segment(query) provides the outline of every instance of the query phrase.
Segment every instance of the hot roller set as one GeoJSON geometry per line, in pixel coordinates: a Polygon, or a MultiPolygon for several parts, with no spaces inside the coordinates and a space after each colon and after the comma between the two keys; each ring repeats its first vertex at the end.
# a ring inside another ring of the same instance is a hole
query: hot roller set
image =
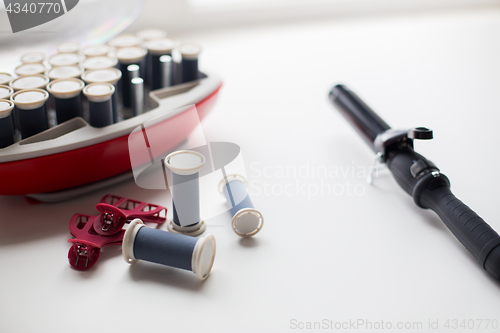
{"type": "Polygon", "coordinates": [[[18,55],[21,63],[10,72],[0,73],[0,173],[3,179],[0,185],[0,195],[25,195],[58,192],[95,184],[108,178],[117,179],[127,174],[131,169],[128,146],[128,136],[133,129],[154,118],[161,116],[163,120],[148,130],[155,132],[163,138],[162,154],[166,154],[185,141],[197,125],[185,120],[184,106],[195,105],[200,120],[204,118],[214,105],[222,82],[218,76],[198,71],[198,59],[202,47],[193,43],[181,43],[168,37],[161,29],[148,29],[135,34],[122,34],[106,44],[99,44],[83,47],[75,43],[64,43],[56,46],[52,55],[36,52],[18,55]]]}
{"type": "Polygon", "coordinates": [[[67,41],[53,46],[52,52],[41,52],[34,48],[15,57],[19,64],[0,74],[0,172],[3,180],[0,184],[0,195],[24,195],[32,201],[55,202],[78,197],[85,193],[128,179],[145,189],[171,189],[173,218],[167,222],[167,206],[110,194],[104,196],[89,215],[78,212],[69,220],[70,244],[67,256],[70,266],[79,272],[94,269],[104,247],[120,245],[126,263],[145,261],[192,272],[201,280],[205,280],[212,270],[216,253],[216,237],[206,232],[207,226],[202,218],[200,203],[208,200],[200,191],[200,178],[222,169],[220,187],[225,187],[224,197],[228,206],[221,205],[222,210],[232,214],[231,226],[239,237],[253,237],[263,227],[263,217],[250,200],[244,176],[226,178],[225,170],[237,169],[242,160],[239,147],[230,142],[206,142],[203,134],[203,145],[186,150],[175,150],[181,146],[188,146],[195,141],[201,121],[213,107],[222,83],[218,76],[199,71],[199,59],[202,55],[202,46],[195,43],[185,43],[169,37],[164,29],[148,28],[133,34],[126,33],[106,38],[105,43],[67,41]],[[159,229],[164,223],[169,231],[159,229]]]}
{"type": "Polygon", "coordinates": [[[464,203],[454,196],[450,189],[450,181],[438,168],[434,163],[414,151],[413,140],[429,140],[433,138],[433,133],[429,128],[419,127],[406,130],[394,130],[353,92],[343,85],[337,85],[330,90],[329,97],[332,103],[348,121],[376,154],[379,162],[385,163],[402,189],[413,197],[415,204],[419,207],[432,210],[437,213],[448,228],[463,245],[476,259],[483,268],[496,279],[500,280],[500,236],[486,222],[464,203]]]}

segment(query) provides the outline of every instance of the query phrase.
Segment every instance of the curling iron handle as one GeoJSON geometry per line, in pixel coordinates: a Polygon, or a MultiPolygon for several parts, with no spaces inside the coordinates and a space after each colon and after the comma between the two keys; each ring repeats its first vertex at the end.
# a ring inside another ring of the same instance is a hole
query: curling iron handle
{"type": "Polygon", "coordinates": [[[422,207],[431,209],[436,212],[450,230],[456,237],[483,266],[485,270],[497,279],[500,279],[500,236],[480,217],[471,209],[461,201],[454,196],[450,189],[449,184],[441,183],[437,178],[433,184],[431,180],[419,196],[419,202],[422,207]]]}

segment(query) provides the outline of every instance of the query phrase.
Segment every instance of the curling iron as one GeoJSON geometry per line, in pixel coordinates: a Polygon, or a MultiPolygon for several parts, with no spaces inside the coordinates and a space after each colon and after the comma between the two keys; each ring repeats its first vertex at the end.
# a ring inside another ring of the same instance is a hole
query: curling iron
{"type": "Polygon", "coordinates": [[[478,261],[489,274],[500,281],[500,237],[485,221],[466,205],[454,196],[450,189],[450,181],[432,162],[414,151],[413,140],[428,140],[433,138],[433,131],[427,128],[419,127],[408,130],[394,130],[353,92],[343,85],[337,85],[329,92],[329,99],[333,104],[358,132],[376,154],[380,162],[385,163],[402,189],[413,197],[415,204],[421,208],[433,210],[462,244],[478,261]]]}

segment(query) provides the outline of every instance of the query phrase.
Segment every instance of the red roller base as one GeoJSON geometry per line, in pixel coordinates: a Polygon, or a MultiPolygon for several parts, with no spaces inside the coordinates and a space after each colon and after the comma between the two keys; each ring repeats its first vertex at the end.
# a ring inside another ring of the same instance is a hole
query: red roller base
{"type": "MultiPolygon", "coordinates": [[[[90,146],[61,153],[23,160],[4,163],[0,163],[0,195],[23,195],[58,191],[99,181],[131,170],[128,146],[128,134],[115,139],[90,146]]],[[[196,126],[182,117],[186,115],[185,111],[154,126],[150,129],[164,138],[164,153],[169,152],[184,141],[196,126]]],[[[210,95],[196,105],[200,121],[204,118],[214,105],[220,87],[210,95]]]]}

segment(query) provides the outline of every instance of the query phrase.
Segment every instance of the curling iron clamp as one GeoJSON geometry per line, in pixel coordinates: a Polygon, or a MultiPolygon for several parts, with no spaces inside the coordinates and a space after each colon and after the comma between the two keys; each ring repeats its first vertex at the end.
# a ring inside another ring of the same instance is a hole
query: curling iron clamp
{"type": "Polygon", "coordinates": [[[416,205],[425,209],[430,209],[437,213],[441,219],[455,236],[478,261],[486,271],[500,281],[500,237],[485,221],[466,205],[454,196],[450,189],[450,181],[432,162],[414,151],[413,142],[420,139],[425,140],[433,139],[432,130],[422,127],[406,130],[394,130],[353,92],[343,85],[337,85],[329,92],[329,98],[332,103],[357,131],[377,155],[380,162],[385,163],[402,189],[412,196],[416,205]]]}

